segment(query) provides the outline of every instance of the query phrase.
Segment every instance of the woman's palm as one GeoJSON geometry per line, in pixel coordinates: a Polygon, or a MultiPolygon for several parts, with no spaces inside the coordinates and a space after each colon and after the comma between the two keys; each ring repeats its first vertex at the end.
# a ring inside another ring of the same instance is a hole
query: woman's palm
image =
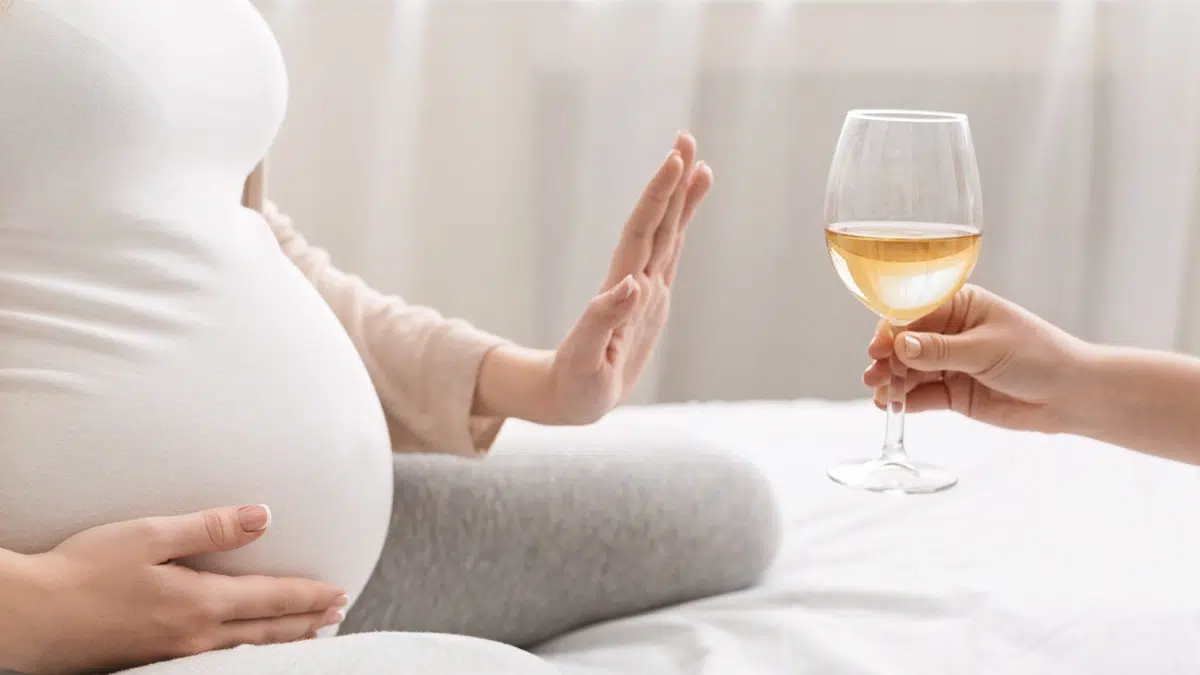
{"type": "Polygon", "coordinates": [[[691,136],[683,132],[677,140],[673,151],[651,180],[625,226],[601,291],[589,304],[588,308],[556,352],[554,366],[555,397],[564,418],[572,423],[594,421],[628,397],[649,362],[669,316],[672,284],[675,278],[687,224],[712,185],[712,174],[703,163],[695,163],[696,145],[691,136]]]}

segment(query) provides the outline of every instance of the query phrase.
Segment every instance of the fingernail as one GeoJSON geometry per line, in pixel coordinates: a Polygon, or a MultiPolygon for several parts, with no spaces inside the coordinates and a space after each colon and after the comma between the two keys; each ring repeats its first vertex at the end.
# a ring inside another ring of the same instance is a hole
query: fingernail
{"type": "Polygon", "coordinates": [[[263,530],[270,526],[272,518],[271,512],[268,506],[260,504],[260,505],[247,506],[241,507],[238,511],[238,520],[240,525],[245,532],[258,532],[263,530]]]}
{"type": "Polygon", "coordinates": [[[326,626],[338,624],[342,623],[346,619],[346,614],[343,608],[329,611],[324,624],[326,626]]]}
{"type": "Polygon", "coordinates": [[[676,157],[680,155],[679,150],[672,149],[668,154],[666,161],[668,162],[672,161],[676,157]]]}
{"type": "Polygon", "coordinates": [[[635,284],[631,275],[626,275],[618,285],[616,291],[616,298],[618,302],[623,302],[629,299],[634,292],[635,284]]]}
{"type": "Polygon", "coordinates": [[[922,347],[920,341],[915,337],[911,335],[906,335],[903,340],[905,348],[905,353],[908,358],[916,358],[921,355],[922,347]]]}
{"type": "Polygon", "coordinates": [[[342,594],[333,600],[333,607],[345,607],[348,603],[348,595],[342,594]]]}

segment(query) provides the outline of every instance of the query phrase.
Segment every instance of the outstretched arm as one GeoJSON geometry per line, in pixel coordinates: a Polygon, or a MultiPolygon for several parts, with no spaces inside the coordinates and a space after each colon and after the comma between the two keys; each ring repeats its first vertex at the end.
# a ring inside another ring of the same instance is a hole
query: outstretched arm
{"type": "Polygon", "coordinates": [[[487,450],[502,426],[504,414],[476,415],[473,411],[477,380],[485,355],[506,341],[477,329],[462,320],[446,318],[430,308],[409,305],[400,298],[384,294],[370,287],[360,278],[337,269],[325,251],[309,243],[274,205],[265,201],[262,213],[285,254],[307,277],[339,319],[355,345],[368,370],[387,417],[393,447],[398,450],[443,452],[472,456],[487,450]]]}
{"type": "Polygon", "coordinates": [[[1200,360],[1183,354],[1091,344],[1071,335],[1013,303],[969,284],[944,306],[895,335],[882,323],[867,352],[875,361],[864,374],[864,383],[876,389],[876,404],[883,407],[890,375],[889,358],[899,358],[909,369],[908,411],[951,409],[990,424],[1017,429],[1081,435],[1153,455],[1200,465],[1200,360]]]}
{"type": "Polygon", "coordinates": [[[688,133],[680,133],[671,152],[650,181],[626,223],[606,280],[569,335],[556,350],[527,350],[479,330],[462,320],[446,318],[430,308],[413,306],[372,289],[359,278],[336,269],[326,252],[306,241],[286,216],[264,198],[264,174],[261,166],[247,181],[242,202],[262,213],[285,254],[302,271],[339,318],[366,365],[385,410],[394,448],[476,455],[489,448],[506,417],[517,417],[542,424],[580,424],[597,420],[628,395],[646,365],[667,321],[673,279],[677,269],[686,226],[713,184],[709,167],[695,161],[696,143],[688,133]]]}
{"type": "Polygon", "coordinates": [[[1200,360],[1187,355],[1158,351],[1106,346],[1088,346],[1080,359],[1081,367],[1075,372],[1077,395],[1073,407],[1074,431],[1103,441],[1184,462],[1200,465],[1200,360]]]}

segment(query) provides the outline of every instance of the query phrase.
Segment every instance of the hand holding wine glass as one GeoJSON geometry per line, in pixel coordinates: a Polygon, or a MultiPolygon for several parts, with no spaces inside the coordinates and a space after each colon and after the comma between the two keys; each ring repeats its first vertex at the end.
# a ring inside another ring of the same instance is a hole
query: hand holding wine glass
{"type": "Polygon", "coordinates": [[[863,375],[863,383],[875,390],[875,404],[886,411],[888,385],[891,379],[890,359],[899,358],[908,368],[906,405],[907,413],[949,409],[988,424],[1019,430],[1056,433],[1074,430],[1081,415],[1078,374],[1084,370],[1090,345],[1027,310],[984,289],[968,284],[949,301],[932,313],[906,326],[901,335],[893,336],[889,327],[882,321],[866,352],[872,362],[863,375]]]}
{"type": "Polygon", "coordinates": [[[876,390],[876,405],[885,409],[892,359],[900,359],[909,369],[907,407],[910,412],[948,409],[984,423],[1017,430],[1078,435],[1168,459],[1200,465],[1200,450],[1195,441],[1200,434],[1200,360],[1188,354],[1088,343],[1014,303],[978,287],[967,285],[942,307],[905,327],[902,333],[893,337],[889,326],[882,322],[867,351],[873,362],[863,374],[863,382],[876,390]]]}
{"type": "MultiPolygon", "coordinates": [[[[836,273],[853,295],[897,331],[938,309],[966,283],[978,259],[983,225],[980,182],[967,118],[961,114],[911,111],[857,110],[847,114],[832,162],[825,202],[825,239],[836,273]]],[[[838,465],[829,470],[830,477],[839,483],[866,490],[908,493],[933,493],[954,486],[958,479],[946,469],[910,459],[903,440],[907,369],[899,359],[891,358],[887,400],[887,421],[882,455],[877,459],[838,465]]]]}

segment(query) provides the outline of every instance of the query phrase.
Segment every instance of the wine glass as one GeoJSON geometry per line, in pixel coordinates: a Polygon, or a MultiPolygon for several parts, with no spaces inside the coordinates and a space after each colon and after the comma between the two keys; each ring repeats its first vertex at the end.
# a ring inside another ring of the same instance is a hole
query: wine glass
{"type": "MultiPolygon", "coordinates": [[[[853,110],[847,114],[834,155],[826,192],[824,219],[827,248],[838,276],[855,297],[889,324],[893,334],[938,308],[963,286],[976,265],[981,244],[982,224],[981,191],[976,158],[967,118],[964,114],[900,110],[853,110]]],[[[829,478],[847,486],[873,491],[918,494],[938,492],[954,486],[958,480],[950,470],[910,459],[904,444],[906,368],[892,357],[884,444],[880,458],[837,465],[828,470],[829,478]]]]}

